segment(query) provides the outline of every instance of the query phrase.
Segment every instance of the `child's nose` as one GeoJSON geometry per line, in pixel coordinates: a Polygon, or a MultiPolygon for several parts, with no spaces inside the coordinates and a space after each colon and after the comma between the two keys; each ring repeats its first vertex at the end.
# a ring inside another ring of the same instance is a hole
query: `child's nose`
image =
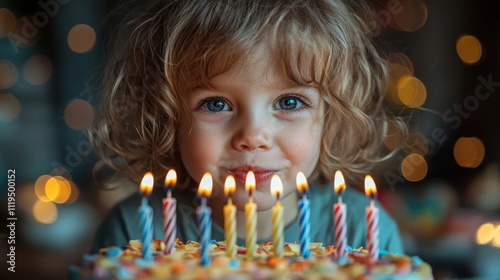
{"type": "Polygon", "coordinates": [[[238,150],[243,151],[251,151],[262,150],[262,151],[270,149],[272,146],[273,141],[272,136],[272,129],[270,126],[270,120],[266,120],[263,116],[253,116],[255,117],[246,120],[241,123],[239,128],[233,138],[232,143],[233,147],[238,150]]]}

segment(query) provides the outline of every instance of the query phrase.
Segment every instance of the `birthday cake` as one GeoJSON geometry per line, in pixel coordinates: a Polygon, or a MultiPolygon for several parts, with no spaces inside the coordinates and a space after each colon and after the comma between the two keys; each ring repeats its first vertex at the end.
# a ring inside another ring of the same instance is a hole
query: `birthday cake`
{"type": "Polygon", "coordinates": [[[253,258],[249,260],[243,247],[238,247],[236,258],[230,259],[227,255],[225,242],[218,242],[212,241],[210,245],[210,263],[205,266],[200,265],[200,244],[194,241],[182,242],[176,239],[176,248],[174,253],[165,255],[165,244],[159,240],[153,240],[153,260],[149,261],[143,259],[141,253],[143,244],[137,240],[131,240],[126,248],[114,247],[102,248],[98,255],[84,255],[81,265],[70,267],[69,279],[335,279],[339,280],[346,279],[366,280],[371,279],[405,279],[433,279],[431,266],[417,257],[380,251],[378,260],[374,261],[369,260],[367,251],[362,248],[350,249],[346,257],[339,257],[335,247],[318,243],[310,243],[311,256],[307,259],[300,257],[300,245],[295,243],[286,243],[283,248],[283,257],[276,257],[273,253],[273,243],[269,242],[259,245],[253,258]]]}

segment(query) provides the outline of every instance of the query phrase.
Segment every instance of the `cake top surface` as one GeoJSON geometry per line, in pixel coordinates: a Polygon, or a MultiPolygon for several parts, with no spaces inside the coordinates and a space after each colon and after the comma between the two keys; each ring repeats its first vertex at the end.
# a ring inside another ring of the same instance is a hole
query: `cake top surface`
{"type": "Polygon", "coordinates": [[[210,246],[211,262],[208,266],[200,266],[200,243],[193,241],[182,242],[176,239],[176,249],[174,253],[168,255],[164,253],[165,245],[161,240],[153,240],[153,261],[142,260],[142,243],[137,240],[131,240],[127,246],[123,248],[113,246],[101,249],[99,255],[84,255],[82,267],[73,267],[69,275],[78,276],[72,279],[162,279],[168,278],[179,279],[354,279],[358,280],[369,279],[432,279],[432,271],[430,266],[418,257],[380,251],[379,259],[375,261],[369,261],[367,249],[362,248],[350,249],[346,258],[339,257],[335,247],[331,245],[324,246],[320,243],[310,243],[311,254],[310,258],[305,259],[300,256],[300,243],[286,243],[283,249],[283,257],[273,256],[273,242],[267,242],[259,245],[253,259],[248,259],[245,254],[247,250],[243,247],[238,247],[236,258],[232,259],[227,256],[225,242],[218,242],[212,241],[210,246]]]}

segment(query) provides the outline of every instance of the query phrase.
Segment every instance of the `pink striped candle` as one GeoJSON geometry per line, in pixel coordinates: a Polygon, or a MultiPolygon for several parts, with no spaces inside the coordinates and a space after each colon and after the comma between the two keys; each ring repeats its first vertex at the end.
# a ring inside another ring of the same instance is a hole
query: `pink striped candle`
{"type": "Polygon", "coordinates": [[[340,258],[346,257],[348,252],[347,249],[347,228],[346,219],[347,211],[346,204],[342,202],[342,192],[346,189],[345,181],[342,174],[340,170],[337,170],[335,174],[334,185],[334,190],[338,196],[338,202],[334,204],[333,208],[334,222],[335,244],[339,257],[340,258]]]}
{"type": "Polygon", "coordinates": [[[140,226],[142,246],[142,258],[146,260],[152,260],[152,252],[153,230],[153,213],[152,209],[148,204],[148,198],[152,191],[154,183],[154,178],[151,172],[147,172],[144,176],[141,182],[140,187],[140,191],[143,197],[138,211],[139,213],[140,226]]]}
{"type": "Polygon", "coordinates": [[[164,231],[165,245],[165,254],[171,254],[175,252],[176,224],[176,207],[177,203],[175,198],[172,197],[172,190],[176,183],[176,171],[172,169],[168,171],[165,180],[165,187],[167,192],[166,197],[162,200],[163,210],[164,231]]]}
{"type": "Polygon", "coordinates": [[[365,178],[365,192],[368,197],[370,197],[370,205],[366,207],[366,217],[367,229],[366,244],[368,248],[369,256],[370,261],[374,262],[374,261],[378,260],[379,248],[379,211],[374,202],[377,193],[375,183],[373,179],[369,174],[365,178]]]}

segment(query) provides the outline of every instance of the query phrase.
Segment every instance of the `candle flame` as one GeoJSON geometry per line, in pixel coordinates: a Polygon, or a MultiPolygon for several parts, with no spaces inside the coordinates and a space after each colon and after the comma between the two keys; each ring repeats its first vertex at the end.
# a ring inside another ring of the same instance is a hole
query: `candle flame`
{"type": "Polygon", "coordinates": [[[245,190],[249,192],[253,191],[255,188],[256,182],[254,173],[251,171],[250,170],[247,174],[245,182],[245,190]]]}
{"type": "Polygon", "coordinates": [[[230,196],[235,191],[236,187],[236,185],[234,177],[232,175],[228,175],[225,181],[224,192],[226,196],[230,196]]]}
{"type": "Polygon", "coordinates": [[[307,180],[305,176],[302,172],[298,172],[296,178],[296,183],[298,191],[302,193],[306,193],[308,189],[308,185],[307,180]]]}
{"type": "Polygon", "coordinates": [[[154,178],[152,173],[151,172],[147,172],[144,176],[140,184],[140,192],[145,196],[147,196],[151,194],[153,188],[154,182],[154,178]]]}
{"type": "Polygon", "coordinates": [[[341,171],[339,170],[337,170],[335,174],[334,183],[334,191],[338,194],[342,193],[346,188],[346,186],[344,178],[341,171]]]}
{"type": "Polygon", "coordinates": [[[271,188],[271,194],[274,196],[281,196],[283,192],[283,187],[282,182],[280,178],[277,174],[275,174],[272,176],[270,188],[271,188]]]}
{"type": "Polygon", "coordinates": [[[371,198],[374,198],[377,194],[376,186],[374,181],[371,175],[366,175],[365,178],[365,194],[371,198]]]}
{"type": "Polygon", "coordinates": [[[171,169],[170,169],[167,174],[165,178],[165,186],[168,187],[172,187],[176,184],[177,180],[177,176],[175,170],[171,169]]]}
{"type": "Polygon", "coordinates": [[[202,197],[208,197],[211,195],[212,191],[213,183],[211,174],[208,172],[206,172],[203,176],[200,182],[198,190],[198,195],[202,197]]]}

